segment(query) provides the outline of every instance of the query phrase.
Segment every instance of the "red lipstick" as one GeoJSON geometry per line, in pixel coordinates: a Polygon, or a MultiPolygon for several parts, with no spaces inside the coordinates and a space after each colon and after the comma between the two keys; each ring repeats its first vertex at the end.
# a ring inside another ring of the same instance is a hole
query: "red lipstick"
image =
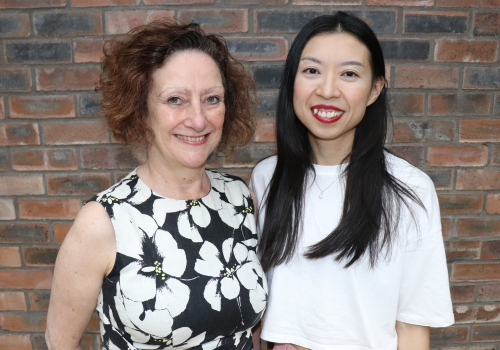
{"type": "Polygon", "coordinates": [[[311,108],[311,112],[314,118],[323,123],[329,124],[337,121],[343,116],[344,112],[340,109],[334,106],[330,105],[316,105],[312,107],[311,108]],[[321,110],[332,113],[333,112],[342,112],[336,116],[328,118],[322,116],[317,113],[314,113],[314,110],[321,110]]]}

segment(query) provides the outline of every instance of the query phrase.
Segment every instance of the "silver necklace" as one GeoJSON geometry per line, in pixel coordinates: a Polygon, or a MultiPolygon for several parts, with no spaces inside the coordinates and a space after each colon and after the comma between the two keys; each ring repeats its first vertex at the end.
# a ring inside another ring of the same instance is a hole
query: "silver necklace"
{"type": "Polygon", "coordinates": [[[324,189],[322,190],[316,181],[316,177],[314,180],[314,182],[318,188],[321,192],[319,196],[320,199],[323,199],[323,193],[330,187],[339,179],[337,178],[329,185],[324,189]]]}

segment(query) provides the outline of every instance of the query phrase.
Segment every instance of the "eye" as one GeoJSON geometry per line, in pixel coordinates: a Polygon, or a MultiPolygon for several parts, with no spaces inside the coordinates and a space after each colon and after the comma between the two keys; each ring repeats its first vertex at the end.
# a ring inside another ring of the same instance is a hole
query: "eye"
{"type": "Polygon", "coordinates": [[[167,101],[168,103],[173,104],[180,104],[181,100],[179,97],[173,96],[174,97],[170,97],[167,101]]]}
{"type": "Polygon", "coordinates": [[[312,75],[319,74],[319,71],[317,69],[313,68],[306,68],[304,71],[305,73],[312,74],[312,75]]]}
{"type": "Polygon", "coordinates": [[[217,104],[220,100],[221,99],[217,96],[211,96],[207,98],[206,102],[210,104],[217,104]]]}
{"type": "Polygon", "coordinates": [[[359,76],[356,72],[352,71],[347,71],[343,73],[344,76],[352,78],[355,77],[359,77],[359,76]]]}

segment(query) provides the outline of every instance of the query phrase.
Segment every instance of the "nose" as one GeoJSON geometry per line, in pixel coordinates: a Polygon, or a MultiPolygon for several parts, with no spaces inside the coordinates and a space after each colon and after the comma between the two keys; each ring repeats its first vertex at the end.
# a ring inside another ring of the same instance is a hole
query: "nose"
{"type": "Polygon", "coordinates": [[[202,103],[193,103],[191,107],[187,110],[188,115],[185,121],[185,126],[191,128],[197,132],[202,132],[207,126],[208,122],[206,114],[201,104],[202,103]]]}
{"type": "Polygon", "coordinates": [[[318,85],[316,90],[316,94],[327,100],[333,98],[340,97],[339,81],[338,81],[337,77],[333,76],[326,76],[325,78],[320,81],[318,85]]]}

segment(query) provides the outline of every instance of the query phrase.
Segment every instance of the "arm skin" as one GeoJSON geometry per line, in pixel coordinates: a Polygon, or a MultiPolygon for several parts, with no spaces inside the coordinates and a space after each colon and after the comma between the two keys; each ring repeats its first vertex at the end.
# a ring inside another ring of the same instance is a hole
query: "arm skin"
{"type": "Polygon", "coordinates": [[[423,326],[405,323],[404,322],[396,321],[396,330],[398,337],[398,350],[430,350],[430,328],[426,326],[423,326]]]}
{"type": "Polygon", "coordinates": [[[104,208],[98,202],[90,202],[82,208],[61,247],[56,261],[50,301],[47,320],[46,341],[49,350],[81,350],[80,341],[87,325],[92,316],[102,284],[104,276],[112,269],[116,254],[116,244],[113,226],[109,217],[104,208]]]}

